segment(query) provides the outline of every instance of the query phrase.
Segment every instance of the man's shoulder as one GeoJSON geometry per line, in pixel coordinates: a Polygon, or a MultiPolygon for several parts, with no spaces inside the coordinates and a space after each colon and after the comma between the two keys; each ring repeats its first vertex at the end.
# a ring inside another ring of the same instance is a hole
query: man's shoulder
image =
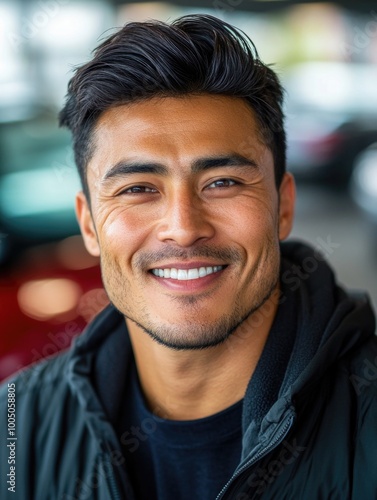
{"type": "Polygon", "coordinates": [[[0,385],[0,402],[7,390],[6,388],[8,383],[12,383],[16,384],[20,394],[44,387],[54,385],[58,387],[68,383],[70,368],[70,364],[78,356],[82,358],[90,357],[92,353],[97,351],[102,341],[107,339],[114,328],[121,322],[122,317],[110,304],[94,318],[81,334],[76,337],[70,347],[60,352],[26,367],[4,381],[0,385]]]}
{"type": "Polygon", "coordinates": [[[24,394],[34,394],[43,390],[45,394],[48,387],[52,388],[57,391],[64,386],[68,386],[68,380],[67,376],[71,350],[67,350],[53,356],[37,362],[24,368],[4,381],[0,385],[0,406],[7,397],[9,387],[15,387],[17,392],[17,398],[22,398],[24,394]]]}

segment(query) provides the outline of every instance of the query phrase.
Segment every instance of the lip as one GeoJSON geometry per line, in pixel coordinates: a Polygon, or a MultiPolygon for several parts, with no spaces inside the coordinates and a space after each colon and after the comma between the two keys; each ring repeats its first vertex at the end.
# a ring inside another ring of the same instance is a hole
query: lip
{"type": "MultiPolygon", "coordinates": [[[[203,292],[214,285],[217,282],[222,279],[224,274],[229,266],[225,265],[225,267],[219,271],[213,273],[193,280],[179,280],[168,278],[157,277],[151,271],[149,274],[152,279],[159,285],[168,290],[177,293],[188,294],[203,292]]],[[[198,267],[212,267],[215,265],[223,265],[225,264],[217,264],[201,262],[192,262],[183,264],[182,262],[180,263],[168,263],[170,264],[152,268],[155,269],[164,269],[168,268],[189,269],[198,267]]]]}
{"type": "Polygon", "coordinates": [[[172,262],[167,264],[161,265],[155,265],[148,270],[150,271],[153,269],[167,269],[174,268],[179,269],[186,270],[203,267],[228,266],[227,264],[219,262],[194,261],[190,262],[184,262],[172,262]]]}

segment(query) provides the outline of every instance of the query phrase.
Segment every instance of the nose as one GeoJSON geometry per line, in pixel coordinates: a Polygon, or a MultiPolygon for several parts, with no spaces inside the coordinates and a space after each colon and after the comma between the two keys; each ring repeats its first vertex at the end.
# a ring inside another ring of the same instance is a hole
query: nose
{"type": "Polygon", "coordinates": [[[157,234],[158,239],[163,242],[171,242],[181,247],[187,247],[191,246],[197,242],[209,239],[213,236],[215,231],[213,226],[209,219],[208,209],[200,198],[188,189],[177,189],[166,202],[166,206],[164,214],[161,218],[157,234]]]}

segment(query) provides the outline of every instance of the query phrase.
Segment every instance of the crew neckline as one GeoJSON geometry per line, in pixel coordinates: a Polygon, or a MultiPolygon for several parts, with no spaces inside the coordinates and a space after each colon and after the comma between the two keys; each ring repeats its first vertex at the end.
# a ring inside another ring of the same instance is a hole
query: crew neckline
{"type": "Polygon", "coordinates": [[[243,399],[216,413],[202,418],[186,420],[177,420],[164,418],[153,412],[149,409],[141,387],[135,363],[131,376],[136,382],[130,386],[135,388],[133,397],[139,412],[141,420],[146,426],[149,421],[150,428],[156,427],[150,434],[150,438],[157,441],[163,441],[168,445],[172,447],[186,447],[205,446],[221,439],[227,439],[241,433],[242,427],[242,421],[243,399]],[[238,425],[234,424],[238,421],[238,425]]]}

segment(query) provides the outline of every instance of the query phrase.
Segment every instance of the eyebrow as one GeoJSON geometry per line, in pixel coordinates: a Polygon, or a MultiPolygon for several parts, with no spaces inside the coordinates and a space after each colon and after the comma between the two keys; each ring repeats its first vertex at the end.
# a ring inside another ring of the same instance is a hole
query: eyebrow
{"type": "MultiPolygon", "coordinates": [[[[168,174],[168,168],[164,165],[160,163],[150,162],[144,162],[121,160],[111,167],[104,175],[103,181],[116,177],[121,177],[134,174],[147,173],[155,174],[165,176],[168,174]]],[[[201,158],[194,160],[191,166],[191,171],[194,173],[198,173],[215,168],[228,167],[239,167],[258,168],[257,162],[242,155],[238,154],[231,154],[229,155],[225,155],[201,158]]]]}
{"type": "Polygon", "coordinates": [[[121,177],[133,174],[150,173],[162,175],[166,175],[168,171],[164,165],[158,163],[146,162],[137,162],[133,161],[121,160],[111,167],[105,174],[103,180],[105,181],[111,178],[121,176],[121,177]]]}
{"type": "Polygon", "coordinates": [[[227,155],[215,157],[201,158],[194,161],[192,165],[192,172],[196,173],[215,168],[224,167],[247,167],[258,168],[258,164],[253,160],[245,157],[239,154],[230,154],[232,155],[227,155]]]}

